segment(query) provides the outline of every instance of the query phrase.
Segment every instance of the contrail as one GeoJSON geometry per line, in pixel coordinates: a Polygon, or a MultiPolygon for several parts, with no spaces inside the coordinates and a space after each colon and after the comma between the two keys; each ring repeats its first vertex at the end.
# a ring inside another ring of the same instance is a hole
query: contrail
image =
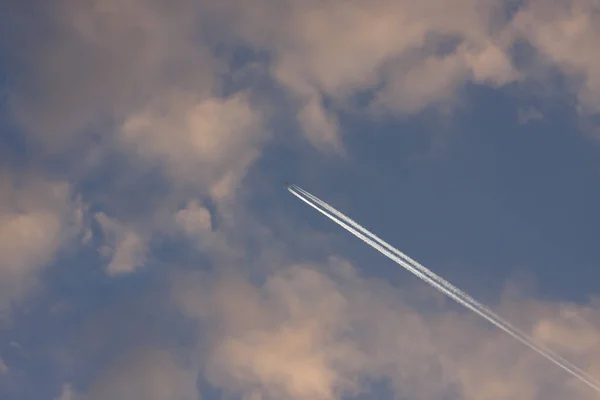
{"type": "Polygon", "coordinates": [[[414,260],[404,253],[391,246],[381,238],[362,227],[362,226],[352,219],[346,216],[328,204],[304,190],[296,185],[290,185],[289,189],[302,193],[306,197],[310,198],[315,203],[319,205],[346,222],[358,230],[371,237],[376,241],[411,264],[420,271],[434,279],[444,286],[451,290],[458,295],[485,311],[490,312],[487,308],[468,295],[468,294],[457,288],[447,281],[414,260]]]}
{"type": "MultiPolygon", "coordinates": [[[[364,235],[368,236],[384,248],[402,258],[411,265],[412,268],[405,267],[415,274],[414,269],[416,269],[442,286],[456,295],[451,297],[461,304],[476,312],[515,338],[531,347],[530,343],[534,343],[536,347],[535,351],[550,359],[562,368],[568,367],[568,372],[576,372],[592,382],[596,382],[594,388],[600,385],[598,381],[588,375],[587,373],[544,346],[535,342],[533,338],[512,325],[507,321],[493,312],[486,306],[479,302],[463,291],[392,246],[353,220],[318,198],[306,191],[296,185],[288,185],[289,192],[299,192],[303,195],[342,220],[364,235]],[[463,299],[458,301],[456,297],[463,299]],[[475,311],[472,307],[479,309],[475,311]]],[[[440,289],[446,294],[449,295],[444,289],[440,289]]],[[[326,212],[324,214],[331,218],[326,212]]],[[[425,280],[430,284],[429,280],[425,280]]]]}
{"type": "MultiPolygon", "coordinates": [[[[507,321],[496,314],[486,306],[473,298],[468,294],[425,267],[402,252],[390,245],[382,239],[365,228],[352,219],[348,217],[320,199],[306,191],[296,185],[289,185],[289,189],[302,193],[305,197],[309,197],[311,200],[364,234],[371,237],[375,241],[393,253],[402,258],[424,274],[430,277],[449,290],[487,315],[487,319],[491,318],[496,319],[497,323],[503,324],[506,328],[511,330],[522,337],[532,341],[534,340],[525,333],[513,326],[507,321]]],[[[551,355],[572,369],[579,372],[580,374],[587,375],[587,373],[544,346],[538,343],[538,348],[551,355]]]]}
{"type": "Polygon", "coordinates": [[[295,185],[285,185],[288,191],[338,224],[430,285],[462,305],[481,316],[505,332],[529,347],[598,392],[600,392],[600,383],[584,371],[542,345],[535,342],[533,338],[514,327],[487,307],[425,267],[415,261],[325,202],[295,185]]]}

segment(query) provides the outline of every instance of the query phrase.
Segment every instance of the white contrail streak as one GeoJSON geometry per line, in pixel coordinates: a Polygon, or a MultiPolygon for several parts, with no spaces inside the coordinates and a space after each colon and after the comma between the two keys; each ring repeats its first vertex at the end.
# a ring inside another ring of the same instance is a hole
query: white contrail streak
{"type": "MultiPolygon", "coordinates": [[[[534,342],[534,339],[514,326],[504,319],[496,314],[490,309],[444,279],[383,240],[353,220],[318,198],[306,191],[296,185],[290,185],[290,189],[301,193],[306,197],[310,198],[313,202],[324,208],[365,235],[370,237],[376,242],[393,253],[405,260],[418,270],[449,290],[487,315],[485,318],[489,320],[493,319],[497,322],[492,322],[496,325],[500,324],[504,325],[503,331],[507,329],[513,332],[511,335],[517,335],[521,336],[520,341],[527,341],[534,342]]],[[[587,373],[544,346],[536,342],[537,352],[542,351],[546,357],[552,357],[559,361],[562,365],[562,367],[566,366],[591,380],[596,382],[599,387],[600,383],[588,375],[587,373]]]]}
{"type": "Polygon", "coordinates": [[[295,185],[287,186],[288,191],[347,230],[421,279],[457,302],[481,316],[505,332],[526,345],[573,376],[600,393],[600,382],[552,351],[537,343],[528,335],[515,328],[502,318],[461,290],[398,250],[328,204],[295,185]]]}
{"type": "MultiPolygon", "coordinates": [[[[353,220],[318,198],[306,191],[296,185],[290,185],[289,189],[300,193],[339,218],[389,251],[402,258],[423,274],[435,281],[440,285],[449,290],[462,299],[462,301],[457,300],[453,295],[452,298],[481,315],[489,321],[520,341],[527,344],[529,347],[532,342],[536,347],[535,351],[550,359],[562,368],[571,373],[576,372],[592,382],[596,382],[594,387],[600,385],[598,381],[588,375],[587,373],[544,346],[536,342],[528,335],[512,325],[507,321],[493,312],[486,306],[480,303],[469,295],[447,281],[386,242],[353,220]],[[465,302],[471,304],[466,306],[465,302]],[[478,311],[471,308],[476,307],[478,311]]],[[[440,289],[447,294],[445,290],[440,289]]],[[[412,269],[409,270],[414,273],[412,269]]]]}
{"type": "Polygon", "coordinates": [[[328,204],[304,190],[296,185],[290,185],[290,189],[294,190],[301,193],[306,197],[310,198],[313,202],[319,205],[346,222],[355,228],[368,236],[372,237],[376,241],[411,264],[422,272],[457,294],[473,304],[488,312],[487,308],[472,298],[466,293],[455,287],[444,279],[420,264],[401,251],[391,246],[381,238],[362,227],[362,226],[352,219],[346,216],[328,204]]]}

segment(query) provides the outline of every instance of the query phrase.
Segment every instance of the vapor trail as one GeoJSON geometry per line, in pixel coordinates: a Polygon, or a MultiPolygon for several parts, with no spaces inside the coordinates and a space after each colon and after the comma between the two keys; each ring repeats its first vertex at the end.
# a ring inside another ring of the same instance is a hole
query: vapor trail
{"type": "MultiPolygon", "coordinates": [[[[567,367],[590,380],[594,382],[596,386],[600,386],[600,382],[591,377],[587,373],[543,345],[535,342],[533,338],[512,325],[500,316],[496,314],[486,306],[452,284],[386,242],[353,220],[337,210],[325,202],[296,185],[290,185],[290,191],[296,191],[309,198],[314,202],[342,220],[363,234],[370,237],[374,241],[391,252],[402,258],[423,274],[434,280],[440,285],[453,292],[456,296],[461,298],[460,304],[464,305],[476,312],[497,326],[504,325],[500,328],[507,332],[512,330],[511,336],[516,337],[515,335],[520,336],[518,339],[522,342],[529,342],[534,343],[538,348],[534,350],[547,358],[551,358],[553,362],[559,361],[563,369],[567,367]],[[479,311],[473,310],[475,306],[479,311]],[[468,307],[464,302],[469,303],[468,307]]],[[[457,301],[455,297],[451,297],[457,301]]]]}
{"type": "Polygon", "coordinates": [[[477,301],[461,290],[455,287],[450,283],[425,267],[404,253],[389,245],[382,239],[364,228],[354,220],[346,216],[328,204],[296,185],[290,185],[290,189],[297,191],[309,198],[315,203],[319,205],[346,222],[358,230],[374,239],[374,240],[411,264],[425,274],[429,276],[461,297],[466,299],[483,310],[489,311],[485,306],[477,302],[477,301]]]}
{"type": "MultiPolygon", "coordinates": [[[[431,278],[473,306],[479,309],[482,313],[486,314],[485,318],[491,321],[490,319],[496,320],[495,325],[502,324],[507,329],[512,331],[514,335],[519,335],[523,340],[534,341],[530,336],[512,325],[500,316],[496,314],[486,306],[452,284],[386,242],[353,220],[318,198],[296,185],[290,185],[290,189],[299,192],[330,212],[365,235],[370,237],[376,242],[393,253],[402,258],[425,275],[431,278]]],[[[551,350],[536,342],[538,349],[559,361],[566,366],[591,380],[596,382],[599,387],[600,383],[582,370],[551,350]]]]}
{"type": "Polygon", "coordinates": [[[600,392],[600,383],[585,372],[545,347],[535,342],[533,338],[515,328],[488,308],[425,267],[413,260],[354,221],[328,204],[295,185],[287,187],[288,191],[338,224],[430,285],[462,305],[481,316],[505,332],[529,347],[598,392],[600,392]]]}

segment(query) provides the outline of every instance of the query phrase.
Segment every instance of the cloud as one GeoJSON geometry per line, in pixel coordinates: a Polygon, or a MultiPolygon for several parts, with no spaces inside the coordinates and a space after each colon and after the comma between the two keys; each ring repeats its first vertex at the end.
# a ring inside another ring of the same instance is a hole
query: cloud
{"type": "Polygon", "coordinates": [[[597,5],[594,1],[586,0],[578,0],[552,3],[536,0],[527,2],[514,18],[513,25],[516,35],[532,44],[537,51],[545,58],[547,65],[557,67],[570,81],[571,90],[577,95],[581,109],[585,113],[596,113],[600,111],[600,58],[593,49],[600,35],[599,23],[600,19],[597,10],[597,5]]]}
{"type": "Polygon", "coordinates": [[[69,384],[64,384],[66,385],[63,385],[61,393],[59,397],[54,400],[74,400],[76,399],[76,395],[72,388],[73,387],[69,384]]]}
{"type": "MultiPolygon", "coordinates": [[[[372,97],[372,110],[377,115],[410,115],[432,106],[452,104],[461,100],[461,88],[468,82],[500,89],[507,84],[534,81],[545,87],[555,87],[556,75],[548,74],[548,70],[557,70],[566,78],[567,89],[577,97],[577,107],[583,115],[597,113],[600,102],[600,58],[594,56],[594,46],[600,34],[596,3],[592,0],[576,0],[551,3],[541,0],[530,0],[523,3],[462,0],[447,5],[435,0],[420,2],[382,0],[370,1],[298,1],[275,2],[268,0],[254,2],[251,11],[237,0],[230,0],[209,7],[219,21],[232,27],[234,33],[223,34],[226,40],[237,41],[272,53],[271,75],[298,101],[298,119],[310,141],[321,148],[341,147],[342,139],[336,121],[337,112],[355,104],[357,96],[372,97]],[[514,49],[524,43],[531,46],[527,63],[517,59],[514,49]]],[[[520,85],[525,90],[532,86],[520,85]]]]}
{"type": "Polygon", "coordinates": [[[196,373],[178,364],[174,358],[166,351],[154,349],[143,349],[125,355],[122,359],[110,366],[92,382],[90,389],[85,393],[77,393],[69,383],[64,385],[60,397],[56,400],[102,400],[106,399],[125,400],[145,399],[152,400],[174,399],[181,400],[199,400],[199,395],[196,388],[196,373]]]}
{"type": "MultiPolygon", "coordinates": [[[[228,73],[228,66],[216,58],[211,49],[212,44],[199,27],[205,16],[198,1],[178,0],[167,5],[147,0],[77,2],[69,0],[62,0],[40,10],[38,14],[39,22],[49,27],[49,33],[42,36],[16,28],[12,35],[19,47],[8,46],[16,69],[23,72],[14,75],[14,90],[8,92],[12,115],[43,150],[63,152],[83,149],[92,153],[91,142],[100,142],[111,150],[124,151],[134,156],[143,167],[160,165],[174,183],[198,187],[218,201],[232,196],[248,168],[260,153],[261,144],[266,137],[261,118],[262,111],[250,93],[242,92],[222,95],[221,75],[228,73]],[[18,50],[23,46],[37,48],[25,55],[18,50]]],[[[23,12],[18,5],[14,11],[23,12]]]]}
{"type": "Polygon", "coordinates": [[[157,104],[142,112],[129,116],[123,125],[119,137],[123,147],[149,164],[160,163],[166,170],[171,180],[184,186],[200,185],[217,201],[231,197],[249,166],[258,156],[261,142],[264,138],[261,128],[260,114],[252,106],[248,97],[242,94],[222,99],[217,98],[199,99],[192,94],[178,93],[171,97],[158,100],[157,104]]]}
{"type": "Polygon", "coordinates": [[[499,87],[520,79],[507,50],[509,45],[500,34],[494,35],[492,31],[506,22],[498,19],[502,6],[496,2],[464,0],[446,6],[435,0],[428,0],[415,7],[414,2],[381,0],[366,3],[362,1],[289,1],[278,7],[268,0],[254,3],[252,13],[235,1],[229,1],[217,8],[223,19],[235,21],[234,28],[241,41],[250,45],[269,50],[273,55],[272,76],[298,99],[300,122],[312,142],[323,147],[342,142],[335,121],[336,105],[350,102],[356,94],[371,91],[375,92],[375,103],[388,114],[410,114],[437,103],[451,100],[461,86],[467,81],[499,87]],[[333,99],[334,109],[324,108],[322,97],[333,99]]]}
{"type": "MultiPolygon", "coordinates": [[[[335,399],[370,392],[372,383],[387,380],[396,396],[420,399],[436,398],[454,393],[457,398],[494,399],[520,398],[525,400],[574,398],[591,400],[595,394],[541,357],[469,313],[452,311],[445,306],[424,312],[410,306],[404,294],[383,281],[361,277],[349,263],[333,259],[328,266],[297,265],[274,272],[263,284],[256,285],[235,274],[212,279],[207,276],[186,276],[174,284],[174,296],[186,314],[206,323],[207,330],[202,333],[200,357],[204,360],[206,376],[213,385],[248,399],[335,399]]],[[[546,344],[555,348],[593,374],[600,372],[596,361],[599,357],[597,342],[600,338],[600,309],[592,306],[569,306],[525,300],[517,309],[519,319],[534,321],[534,335],[546,344]],[[567,336],[561,326],[569,326],[567,336]]],[[[502,305],[501,309],[511,316],[513,308],[502,305]]]]}
{"type": "MultiPolygon", "coordinates": [[[[11,36],[40,50],[25,54],[14,49],[14,64],[22,71],[9,98],[14,117],[32,132],[54,133],[36,136],[50,147],[69,145],[83,127],[102,129],[122,126],[119,137],[138,149],[133,152],[162,158],[172,173],[189,180],[193,163],[189,161],[191,154],[209,158],[197,140],[200,131],[213,132],[211,136],[223,136],[223,156],[235,154],[241,158],[228,174],[222,171],[216,196],[226,196],[239,180],[243,170],[256,156],[262,111],[252,106],[248,93],[223,96],[227,77],[239,68],[215,50],[222,46],[242,47],[269,55],[262,63],[270,78],[292,98],[296,118],[309,141],[319,148],[342,152],[344,148],[337,115],[340,110],[356,110],[357,98],[366,94],[372,98],[369,109],[376,115],[411,115],[427,108],[461,102],[461,89],[467,82],[499,88],[515,82],[550,79],[545,69],[556,67],[567,77],[584,113],[595,113],[600,102],[599,61],[591,55],[598,33],[593,0],[578,0],[553,4],[538,0],[527,1],[510,15],[508,2],[461,0],[447,6],[436,0],[426,0],[415,7],[414,2],[385,0],[366,1],[255,1],[251,8],[238,0],[218,2],[177,0],[169,7],[146,0],[76,2],[63,0],[41,10],[51,34],[41,37],[16,29],[11,36]],[[513,47],[520,42],[528,42],[539,55],[531,65],[514,65],[513,47]],[[180,162],[173,159],[175,148],[189,145],[180,162]],[[174,132],[173,144],[160,137],[164,129],[174,132]]],[[[248,92],[260,97],[257,89],[247,82],[248,92]]],[[[269,107],[277,109],[271,97],[269,107]]]]}
{"type": "Polygon", "coordinates": [[[517,114],[517,118],[520,124],[526,124],[535,121],[540,120],[544,118],[543,114],[537,109],[534,107],[527,108],[519,108],[517,114]]]}
{"type": "Polygon", "coordinates": [[[3,375],[9,372],[9,368],[4,361],[0,357],[0,375],[3,375]]]}
{"type": "MultiPolygon", "coordinates": [[[[297,118],[309,141],[319,148],[341,151],[343,147],[336,116],[337,106],[351,100],[356,93],[384,88],[376,102],[390,112],[412,113],[437,102],[448,100],[467,79],[499,87],[518,78],[506,52],[507,44],[489,34],[497,5],[490,1],[462,0],[452,6],[440,8],[439,1],[428,0],[416,8],[412,2],[379,0],[367,3],[360,1],[287,1],[277,6],[270,0],[256,1],[251,8],[237,0],[221,1],[218,5],[202,1],[177,0],[168,9],[159,3],[144,0],[79,2],[63,0],[43,11],[52,34],[41,37],[15,30],[13,36],[41,49],[24,56],[15,49],[15,62],[18,66],[27,65],[10,97],[13,113],[23,126],[34,132],[53,133],[37,136],[47,147],[67,146],[82,128],[106,126],[110,121],[126,121],[124,132],[131,136],[131,129],[154,120],[162,127],[184,132],[191,130],[227,128],[238,132],[244,124],[252,124],[245,98],[219,99],[221,77],[228,67],[213,50],[220,43],[249,46],[251,50],[266,51],[271,61],[265,65],[274,81],[286,90],[295,101],[297,118]],[[449,38],[458,41],[458,47],[443,49],[449,38]],[[325,107],[326,99],[333,99],[333,107],[325,107]],[[211,111],[218,113],[208,121],[211,111]],[[222,120],[225,114],[236,117],[222,120]]],[[[166,146],[155,134],[148,134],[156,146],[166,146]]],[[[192,148],[205,155],[196,143],[192,148]]]]}
{"type": "Polygon", "coordinates": [[[219,216],[221,223],[218,228],[212,224],[213,217],[210,211],[196,199],[189,201],[184,207],[173,213],[172,224],[176,234],[185,236],[187,240],[205,255],[219,259],[223,263],[223,258],[232,259],[238,257],[245,257],[239,246],[231,236],[232,232],[242,226],[243,222],[228,215],[229,211],[226,207],[221,207],[221,212],[219,216]],[[233,227],[226,225],[232,222],[238,225],[233,227]],[[232,217],[232,221],[227,220],[232,217]]]}
{"type": "MultiPolygon", "coordinates": [[[[332,286],[315,271],[310,269],[298,268],[290,271],[290,275],[298,279],[297,285],[303,289],[303,295],[317,294],[312,304],[304,304],[310,297],[295,297],[301,294],[290,291],[285,277],[273,277],[266,285],[264,292],[257,292],[255,288],[237,277],[233,276],[206,287],[210,294],[185,291],[178,293],[183,306],[190,312],[195,314],[199,312],[207,318],[215,318],[216,325],[207,360],[207,377],[214,385],[221,386],[250,398],[331,399],[340,390],[351,386],[351,382],[342,382],[332,364],[347,352],[349,343],[344,340],[334,342],[338,329],[337,318],[344,316],[338,312],[345,307],[343,298],[336,293],[332,286]],[[332,294],[325,300],[319,295],[327,290],[332,294]],[[320,310],[319,314],[313,314],[317,306],[320,310]]],[[[188,280],[185,285],[192,290],[188,280]]]]}
{"type": "Polygon", "coordinates": [[[19,178],[10,176],[5,172],[0,172],[0,310],[5,311],[12,300],[18,299],[25,295],[36,285],[38,272],[52,262],[58,251],[75,238],[81,232],[83,210],[81,205],[71,197],[71,189],[66,182],[46,180],[32,174],[19,178]]]}
{"type": "Polygon", "coordinates": [[[122,118],[145,104],[147,98],[178,86],[204,92],[212,87],[212,70],[214,66],[210,54],[203,45],[191,39],[196,31],[193,2],[182,0],[171,2],[169,7],[148,0],[108,1],[85,1],[62,0],[38,9],[35,19],[24,8],[30,7],[24,2],[12,4],[14,15],[23,17],[22,25],[14,25],[11,42],[8,46],[15,69],[21,69],[15,76],[14,89],[10,94],[11,109],[19,122],[47,147],[61,149],[75,139],[81,140],[80,130],[122,118]],[[23,45],[34,50],[30,52],[19,52],[23,45]],[[45,25],[46,30],[37,30],[34,24],[45,25]]]}
{"type": "Polygon", "coordinates": [[[192,200],[188,203],[187,207],[177,212],[175,216],[175,222],[186,234],[190,235],[201,234],[212,230],[211,215],[209,210],[205,207],[199,205],[197,201],[192,200]]]}
{"type": "Polygon", "coordinates": [[[109,217],[105,213],[98,212],[94,216],[102,228],[105,244],[101,248],[101,252],[105,257],[109,257],[110,261],[107,268],[108,275],[117,275],[129,273],[144,265],[147,248],[144,239],[136,232],[134,228],[126,226],[118,221],[109,217]]]}
{"type": "Polygon", "coordinates": [[[315,146],[322,149],[333,150],[339,153],[343,151],[343,147],[342,140],[340,136],[337,118],[331,112],[324,109],[319,93],[315,93],[304,100],[298,112],[298,120],[304,129],[308,140],[315,146]]]}
{"type": "Polygon", "coordinates": [[[553,347],[564,351],[568,351],[578,357],[587,356],[590,350],[598,347],[600,339],[597,329],[600,322],[596,309],[590,306],[583,307],[570,304],[558,305],[556,312],[541,321],[535,326],[534,331],[535,337],[553,347]]]}
{"type": "Polygon", "coordinates": [[[152,350],[146,351],[142,350],[128,355],[110,368],[92,384],[91,390],[87,396],[88,399],[105,399],[109,398],[117,400],[142,399],[156,400],[167,399],[198,400],[198,394],[196,388],[196,373],[178,365],[169,353],[164,351],[152,350]]]}
{"type": "MultiPolygon", "coordinates": [[[[79,151],[92,158],[96,141],[108,153],[128,159],[122,168],[147,171],[166,188],[143,207],[116,190],[110,201],[130,206],[93,214],[103,234],[101,252],[107,259],[108,275],[131,274],[148,263],[154,239],[168,232],[186,235],[204,255],[219,254],[212,273],[182,275],[173,288],[173,297],[187,316],[205,328],[195,333],[194,367],[183,366],[168,352],[152,349],[130,352],[95,377],[89,390],[65,384],[60,399],[196,398],[195,376],[204,373],[211,385],[248,399],[336,399],[370,391],[373,382],[387,382],[398,397],[425,399],[447,396],[480,399],[591,399],[591,395],[552,366],[472,316],[444,307],[424,311],[412,306],[404,293],[383,281],[363,277],[349,264],[335,259],[327,265],[291,265],[275,231],[252,220],[239,187],[270,141],[288,133],[273,130],[269,119],[281,98],[264,93],[251,83],[239,88],[229,82],[239,66],[229,65],[220,52],[228,46],[266,55],[258,62],[289,103],[306,140],[318,149],[345,152],[339,112],[402,116],[464,100],[461,89],[467,82],[497,88],[531,79],[545,82],[547,69],[556,68],[565,75],[583,113],[596,113],[600,102],[599,64],[593,47],[599,34],[593,0],[576,0],[554,4],[538,0],[527,1],[513,16],[506,15],[503,2],[471,0],[443,3],[438,0],[304,1],[176,1],[127,0],[87,1],[61,0],[37,7],[35,20],[21,10],[32,5],[27,1],[11,2],[24,24],[13,24],[5,36],[13,78],[8,97],[11,115],[43,153],[79,151]],[[538,54],[531,66],[515,66],[512,51],[518,41],[528,42],[538,54]],[[264,265],[256,267],[255,251],[264,265]]],[[[72,199],[73,188],[89,188],[89,182],[66,183],[83,174],[73,168],[56,181],[30,177],[18,185],[3,176],[0,188],[0,309],[31,292],[40,273],[81,230],[82,206],[72,199]]],[[[537,302],[525,299],[510,313],[517,320],[532,321],[530,330],[537,338],[572,358],[594,374],[598,375],[599,305],[580,306],[537,302]]],[[[104,163],[87,168],[83,175],[102,175],[104,163]]],[[[305,242],[318,242],[316,233],[305,242]]]]}

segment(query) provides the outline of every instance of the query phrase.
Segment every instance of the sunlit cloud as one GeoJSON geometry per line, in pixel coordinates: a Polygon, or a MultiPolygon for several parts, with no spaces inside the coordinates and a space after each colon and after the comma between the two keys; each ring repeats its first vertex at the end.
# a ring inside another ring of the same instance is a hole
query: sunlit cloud
{"type": "MultiPolygon", "coordinates": [[[[594,47],[600,38],[598,7],[593,0],[573,0],[568,2],[465,0],[451,2],[391,0],[265,0],[85,1],[61,0],[43,5],[9,0],[5,33],[0,36],[1,74],[6,70],[6,138],[0,138],[12,156],[0,161],[0,322],[13,319],[0,334],[0,380],[20,376],[30,391],[40,386],[46,397],[62,400],[123,399],[194,399],[204,396],[197,380],[226,395],[250,400],[376,398],[382,385],[397,397],[416,399],[592,399],[594,394],[505,335],[442,302],[432,309],[409,296],[416,282],[397,283],[368,269],[361,252],[354,261],[325,257],[341,253],[351,259],[362,249],[344,247],[337,234],[324,233],[272,193],[292,174],[338,191],[357,170],[339,173],[359,159],[366,174],[385,168],[402,185],[403,159],[412,149],[403,149],[388,162],[358,150],[379,140],[370,129],[382,121],[409,121],[439,110],[449,119],[479,105],[471,95],[472,88],[525,101],[515,105],[514,119],[532,131],[555,117],[543,106],[559,98],[573,115],[573,140],[582,140],[584,127],[595,129],[600,105],[600,59],[594,47]],[[25,343],[30,359],[13,363],[1,341],[25,343]],[[130,320],[118,314],[127,304],[130,320]],[[519,53],[520,45],[529,49],[526,57],[519,53]]],[[[532,296],[493,305],[540,341],[580,363],[590,375],[600,375],[600,307],[596,299],[575,303],[532,296]]],[[[364,205],[364,199],[340,197],[340,203],[364,205]]],[[[385,126],[386,136],[410,129],[385,126]]],[[[40,398],[38,392],[18,392],[25,397],[40,398]]],[[[406,192],[385,194],[403,201],[406,192]]],[[[448,131],[476,129],[458,125],[448,131]]]]}

